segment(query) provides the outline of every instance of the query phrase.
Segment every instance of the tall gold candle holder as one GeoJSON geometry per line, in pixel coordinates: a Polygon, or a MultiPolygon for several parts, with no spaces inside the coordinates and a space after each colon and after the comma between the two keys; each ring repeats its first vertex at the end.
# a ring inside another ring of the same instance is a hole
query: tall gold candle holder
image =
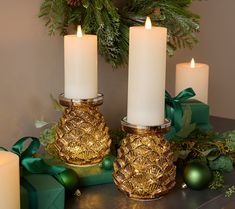
{"type": "Polygon", "coordinates": [[[102,161],[103,157],[109,153],[110,151],[111,140],[108,133],[108,129],[105,123],[104,118],[99,111],[97,107],[103,103],[103,94],[98,94],[97,98],[87,99],[83,99],[77,100],[65,98],[62,93],[59,97],[60,104],[65,107],[63,114],[56,128],[56,139],[53,145],[54,149],[59,158],[69,165],[76,166],[86,166],[93,165],[97,164],[102,161]]]}
{"type": "Polygon", "coordinates": [[[127,122],[125,117],[121,122],[123,130],[128,133],[126,138],[124,138],[120,148],[119,147],[117,159],[114,163],[114,168],[113,179],[119,190],[120,190],[126,194],[131,198],[144,200],[157,198],[169,192],[173,188],[175,184],[176,168],[173,163],[173,153],[170,148],[170,144],[164,138],[164,134],[170,129],[170,121],[166,120],[164,124],[159,126],[137,126],[127,122]]]}

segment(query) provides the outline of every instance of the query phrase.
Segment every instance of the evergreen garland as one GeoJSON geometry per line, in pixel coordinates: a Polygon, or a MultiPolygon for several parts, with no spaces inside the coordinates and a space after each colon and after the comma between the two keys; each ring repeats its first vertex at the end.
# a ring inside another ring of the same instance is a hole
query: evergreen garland
{"type": "Polygon", "coordinates": [[[166,27],[168,30],[168,45],[167,52],[169,56],[173,55],[175,50],[179,48],[183,48],[187,47],[191,48],[198,42],[195,34],[199,29],[199,16],[193,13],[188,9],[192,2],[192,0],[127,0],[123,8],[119,9],[115,7],[112,0],[81,0],[76,3],[66,0],[44,0],[41,6],[39,18],[40,17],[44,19],[49,30],[49,35],[54,35],[58,30],[61,35],[66,35],[70,26],[82,25],[82,28],[85,33],[97,34],[98,38],[99,52],[114,68],[127,64],[128,58],[129,26],[143,25],[147,16],[151,16],[152,22],[156,25],[166,27]]]}

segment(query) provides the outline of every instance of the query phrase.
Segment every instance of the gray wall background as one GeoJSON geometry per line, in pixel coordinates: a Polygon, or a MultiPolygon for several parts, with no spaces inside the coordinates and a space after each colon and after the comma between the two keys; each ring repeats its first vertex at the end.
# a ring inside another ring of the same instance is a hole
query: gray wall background
{"type": "MultiPolygon", "coordinates": [[[[63,37],[48,37],[48,32],[38,14],[41,0],[13,0],[9,1],[0,0],[0,72],[0,93],[1,97],[0,108],[0,146],[10,147],[16,140],[23,136],[30,135],[38,136],[39,132],[34,126],[35,119],[42,119],[53,122],[57,120],[58,116],[53,110],[49,96],[50,93],[56,96],[63,91],[63,37]]],[[[192,56],[198,61],[208,63],[210,68],[209,102],[212,115],[235,119],[235,99],[234,94],[235,84],[234,80],[235,76],[234,66],[235,54],[234,56],[235,46],[235,29],[234,25],[235,17],[235,0],[210,0],[206,1],[195,1],[191,9],[202,16],[201,25],[201,30],[199,36],[200,40],[200,44],[192,50],[181,50],[176,53],[174,57],[167,60],[167,89],[173,93],[174,91],[175,67],[176,63],[184,62],[190,60],[192,56]]],[[[127,91],[127,69],[122,69],[114,70],[101,58],[99,58],[99,91],[105,94],[105,104],[100,108],[105,117],[108,124],[111,128],[118,128],[120,125],[120,119],[126,115],[127,91]]]]}

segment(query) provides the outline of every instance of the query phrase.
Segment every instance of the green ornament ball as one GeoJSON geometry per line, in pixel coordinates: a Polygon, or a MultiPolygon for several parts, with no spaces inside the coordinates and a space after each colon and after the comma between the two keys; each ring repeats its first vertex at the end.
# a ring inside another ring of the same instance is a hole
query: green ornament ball
{"type": "Polygon", "coordinates": [[[183,173],[183,177],[185,182],[188,187],[192,189],[199,190],[206,188],[212,179],[212,173],[208,166],[201,162],[197,161],[193,161],[193,162],[188,163],[184,169],[183,173]]]}
{"type": "Polygon", "coordinates": [[[68,169],[62,172],[63,173],[58,174],[57,178],[60,183],[65,187],[65,192],[69,194],[74,194],[77,189],[78,189],[78,185],[79,181],[78,182],[78,177],[77,173],[73,170],[72,169],[68,169]]]}
{"type": "Polygon", "coordinates": [[[108,155],[104,157],[101,164],[101,168],[105,170],[109,170],[113,169],[113,164],[115,160],[115,157],[112,155],[108,155]]]}

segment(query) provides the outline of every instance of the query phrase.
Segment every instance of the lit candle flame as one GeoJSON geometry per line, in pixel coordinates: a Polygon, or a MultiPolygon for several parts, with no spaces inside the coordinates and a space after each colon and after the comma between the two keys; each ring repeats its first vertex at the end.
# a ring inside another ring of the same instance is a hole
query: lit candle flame
{"type": "Polygon", "coordinates": [[[194,58],[192,58],[190,66],[191,68],[195,68],[195,62],[194,58]]]}
{"type": "Polygon", "coordinates": [[[151,20],[149,16],[147,16],[145,23],[145,29],[151,29],[152,27],[152,25],[151,20]]]}
{"type": "Polygon", "coordinates": [[[82,32],[81,25],[78,25],[77,28],[77,37],[79,37],[79,38],[83,36],[82,32]]]}

